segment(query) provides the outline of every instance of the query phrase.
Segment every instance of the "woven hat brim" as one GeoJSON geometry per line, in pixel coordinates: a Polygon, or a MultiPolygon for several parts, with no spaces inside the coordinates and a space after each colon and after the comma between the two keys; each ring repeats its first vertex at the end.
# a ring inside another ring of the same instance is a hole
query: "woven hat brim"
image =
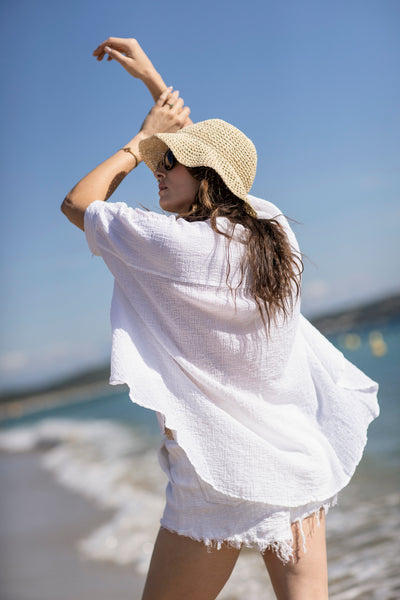
{"type": "Polygon", "coordinates": [[[257,153],[253,143],[245,134],[232,125],[220,119],[210,119],[193,124],[174,133],[158,133],[142,141],[139,146],[141,157],[153,172],[156,170],[167,149],[170,148],[179,163],[187,167],[207,167],[213,169],[220,177],[230,191],[236,196],[246,202],[248,215],[257,216],[247,198],[253,183],[256,171],[257,161],[257,153]]]}
{"type": "Polygon", "coordinates": [[[197,167],[202,166],[212,168],[219,173],[224,182],[233,193],[240,198],[247,201],[247,192],[240,178],[229,162],[218,151],[207,144],[196,139],[196,152],[188,154],[187,149],[191,144],[193,138],[183,130],[176,133],[164,133],[156,134],[140,142],[139,149],[142,158],[149,168],[154,172],[162,159],[167,149],[171,149],[178,162],[187,167],[197,167]],[[223,175],[217,166],[223,164],[223,175]]]}

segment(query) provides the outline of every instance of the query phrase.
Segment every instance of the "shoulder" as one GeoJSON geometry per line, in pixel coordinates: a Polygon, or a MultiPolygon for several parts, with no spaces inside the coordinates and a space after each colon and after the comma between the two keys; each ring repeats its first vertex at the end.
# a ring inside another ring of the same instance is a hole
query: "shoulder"
{"type": "Polygon", "coordinates": [[[288,220],[279,208],[271,202],[265,200],[248,194],[248,200],[252,207],[256,210],[258,218],[263,219],[275,219],[283,228],[294,250],[299,251],[299,246],[295,235],[289,224],[288,220]]]}
{"type": "Polygon", "coordinates": [[[201,244],[214,237],[211,227],[209,222],[189,222],[183,219],[177,219],[175,215],[168,215],[131,207],[124,202],[110,203],[95,201],[85,210],[85,231],[88,237],[98,236],[131,240],[142,240],[167,249],[169,247],[182,249],[186,246],[192,247],[201,244]]]}
{"type": "Polygon", "coordinates": [[[111,202],[95,201],[88,206],[85,213],[85,217],[99,220],[103,222],[121,222],[121,224],[141,224],[150,226],[153,225],[161,225],[167,226],[169,220],[175,218],[137,208],[133,208],[122,202],[111,202]]]}
{"type": "Polygon", "coordinates": [[[268,219],[275,218],[283,215],[282,211],[275,205],[273,203],[263,199],[253,196],[249,194],[247,197],[248,201],[251,205],[256,211],[259,218],[263,218],[268,219]]]}

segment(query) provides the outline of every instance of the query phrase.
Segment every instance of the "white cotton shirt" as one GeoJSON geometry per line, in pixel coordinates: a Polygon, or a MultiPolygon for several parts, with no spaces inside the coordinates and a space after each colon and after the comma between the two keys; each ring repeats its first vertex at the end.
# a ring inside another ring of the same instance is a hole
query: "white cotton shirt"
{"type": "MultiPolygon", "coordinates": [[[[94,201],[85,211],[85,231],[90,250],[103,258],[115,279],[111,311],[112,339],[110,384],[127,383],[133,401],[160,414],[201,479],[219,492],[233,497],[280,506],[293,507],[324,500],[339,492],[349,481],[362,456],[369,423],[379,414],[376,384],[352,364],[300,314],[300,302],[295,304],[291,318],[272,324],[268,337],[255,302],[248,293],[245,279],[234,297],[226,283],[227,263],[227,239],[211,229],[209,221],[195,222],[129,207],[125,204],[94,201]]],[[[276,218],[284,227],[294,252],[299,252],[295,236],[277,206],[249,195],[249,200],[260,218],[276,218]]],[[[230,268],[229,282],[234,289],[240,280],[240,262],[244,249],[243,226],[236,226],[234,239],[229,246],[230,268]]],[[[230,228],[229,222],[221,217],[218,222],[219,228],[230,228]]]]}

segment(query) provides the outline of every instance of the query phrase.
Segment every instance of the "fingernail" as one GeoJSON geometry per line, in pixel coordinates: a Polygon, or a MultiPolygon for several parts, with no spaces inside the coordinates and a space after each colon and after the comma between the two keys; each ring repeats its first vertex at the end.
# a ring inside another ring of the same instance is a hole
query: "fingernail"
{"type": "Polygon", "coordinates": [[[168,89],[170,91],[172,91],[173,87],[174,86],[169,86],[168,89]]]}
{"type": "Polygon", "coordinates": [[[112,51],[110,47],[106,46],[104,48],[105,52],[110,53],[112,51]]]}

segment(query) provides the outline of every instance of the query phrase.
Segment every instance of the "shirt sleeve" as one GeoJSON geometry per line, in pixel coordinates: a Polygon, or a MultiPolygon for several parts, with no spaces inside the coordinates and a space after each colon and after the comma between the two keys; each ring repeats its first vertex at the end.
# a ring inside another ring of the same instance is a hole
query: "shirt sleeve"
{"type": "Polygon", "coordinates": [[[259,198],[249,194],[248,196],[248,200],[251,205],[256,211],[259,218],[270,219],[274,219],[279,222],[282,226],[295,253],[301,257],[301,254],[298,242],[296,237],[286,218],[278,207],[272,203],[263,199],[259,198]]]}
{"type": "MultiPolygon", "coordinates": [[[[101,256],[109,269],[119,283],[134,278],[143,281],[143,274],[169,279],[170,281],[190,283],[194,285],[221,286],[226,278],[226,245],[225,238],[213,230],[207,221],[189,222],[184,219],[178,219],[173,215],[168,216],[154,212],[129,207],[124,203],[108,203],[101,201],[95,201],[89,205],[85,212],[84,219],[85,233],[90,250],[94,255],[101,256]]],[[[230,247],[230,259],[240,261],[243,250],[243,244],[237,244],[230,247]]],[[[232,273],[235,274],[237,269],[232,267],[232,273]]]]}
{"type": "Polygon", "coordinates": [[[103,258],[107,264],[114,259],[119,261],[130,267],[135,267],[139,263],[148,266],[153,262],[155,266],[160,264],[160,249],[167,234],[167,223],[163,222],[168,218],[152,212],[131,208],[124,202],[108,203],[100,201],[95,201],[89,205],[85,212],[84,219],[85,232],[88,244],[92,253],[103,258]]]}
{"type": "Polygon", "coordinates": [[[125,203],[108,203],[101,201],[93,201],[85,211],[84,220],[85,233],[89,248],[94,255],[102,257],[110,270],[117,279],[123,278],[127,268],[131,271],[146,271],[157,275],[169,277],[179,276],[181,270],[177,261],[179,254],[175,250],[175,243],[182,225],[178,224],[174,216],[168,216],[153,212],[130,207],[125,203]]]}
{"type": "Polygon", "coordinates": [[[84,229],[86,237],[87,242],[90,250],[95,256],[100,256],[101,254],[97,245],[96,236],[96,207],[102,201],[95,201],[88,206],[85,211],[84,216],[84,229]]]}

